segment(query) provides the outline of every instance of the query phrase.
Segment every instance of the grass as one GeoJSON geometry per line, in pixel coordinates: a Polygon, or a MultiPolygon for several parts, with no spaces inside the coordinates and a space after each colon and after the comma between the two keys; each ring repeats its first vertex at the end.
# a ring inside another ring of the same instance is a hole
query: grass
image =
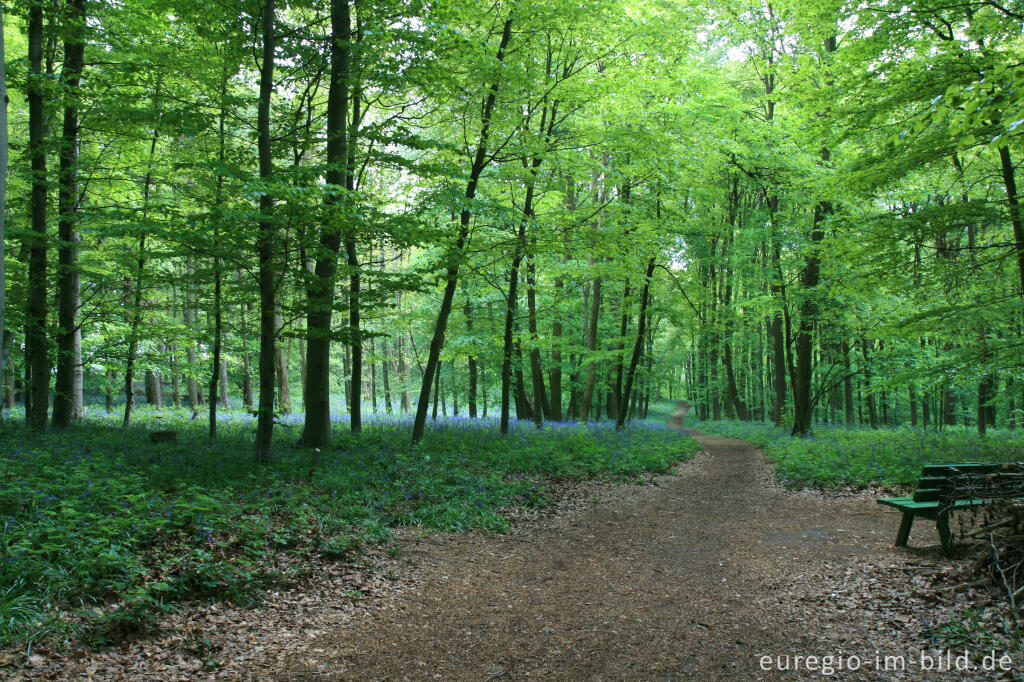
{"type": "Polygon", "coordinates": [[[697,443],[656,423],[637,423],[616,434],[612,424],[548,424],[539,431],[530,423],[514,424],[509,436],[499,434],[496,422],[451,418],[431,424],[421,445],[409,446],[411,417],[389,417],[369,421],[357,437],[337,418],[332,446],[319,454],[293,446],[301,427],[301,415],[289,416],[276,430],[276,460],[272,466],[255,466],[251,457],[252,418],[243,412],[222,415],[217,442],[207,442],[204,421],[190,422],[184,413],[142,409],[129,429],[121,429],[116,416],[92,415],[70,431],[34,436],[11,422],[0,430],[0,645],[25,645],[45,638],[101,644],[133,635],[150,627],[159,611],[189,600],[225,599],[238,604],[255,604],[266,587],[301,582],[316,558],[343,560],[355,557],[364,543],[388,540],[392,527],[414,524],[455,532],[473,528],[500,531],[509,523],[500,513],[504,507],[544,505],[546,482],[556,478],[632,478],[642,472],[660,472],[697,451],[697,443]],[[151,429],[176,429],[179,444],[151,444],[147,438],[151,429]]]}
{"type": "Polygon", "coordinates": [[[981,663],[985,655],[994,655],[999,658],[1008,653],[1018,667],[1024,652],[1024,630],[1019,623],[1009,619],[1001,618],[992,613],[985,614],[981,608],[972,608],[953,613],[945,622],[925,630],[925,642],[934,650],[954,651],[955,655],[967,651],[971,652],[975,663],[981,663]]]}
{"type": "Polygon", "coordinates": [[[803,438],[790,436],[788,432],[768,424],[731,421],[701,422],[697,427],[706,432],[748,441],[762,448],[775,465],[777,477],[794,488],[815,486],[824,487],[863,486],[873,483],[892,485],[912,485],[919,476],[923,464],[935,462],[995,462],[1024,460],[1024,431],[990,431],[984,438],[968,428],[948,428],[940,432],[904,427],[885,428],[877,430],[818,425],[812,435],[803,438]]]}

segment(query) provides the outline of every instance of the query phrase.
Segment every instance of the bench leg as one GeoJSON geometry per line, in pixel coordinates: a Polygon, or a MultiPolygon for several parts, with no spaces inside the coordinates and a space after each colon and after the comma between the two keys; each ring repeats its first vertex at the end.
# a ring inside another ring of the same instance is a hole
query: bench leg
{"type": "Polygon", "coordinates": [[[896,547],[905,547],[907,544],[912,525],[914,520],[915,514],[909,511],[904,511],[903,515],[896,539],[895,544],[896,547]]]}
{"type": "Polygon", "coordinates": [[[943,512],[938,515],[936,522],[938,531],[943,549],[947,556],[952,556],[955,544],[949,526],[949,519],[948,512],[943,512]]]}

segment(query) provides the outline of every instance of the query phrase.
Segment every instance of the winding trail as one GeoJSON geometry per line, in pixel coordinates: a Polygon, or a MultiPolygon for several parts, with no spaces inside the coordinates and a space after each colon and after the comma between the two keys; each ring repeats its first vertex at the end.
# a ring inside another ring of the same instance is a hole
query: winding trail
{"type": "MultiPolygon", "coordinates": [[[[532,522],[528,528],[505,535],[432,535],[403,541],[403,556],[412,563],[414,585],[380,609],[307,632],[301,649],[274,661],[274,675],[286,679],[506,680],[533,679],[744,680],[773,678],[779,673],[762,671],[758,662],[762,654],[825,654],[900,645],[902,628],[859,601],[878,598],[843,590],[843,580],[863,566],[885,564],[899,572],[908,555],[896,556],[890,546],[897,522],[867,496],[829,498],[813,492],[794,493],[778,488],[761,453],[745,442],[697,434],[705,452],[649,485],[607,486],[584,508],[532,522]]],[[[934,545],[934,530],[921,523],[911,543],[934,545]]],[[[863,671],[837,679],[876,679],[863,671]]]]}

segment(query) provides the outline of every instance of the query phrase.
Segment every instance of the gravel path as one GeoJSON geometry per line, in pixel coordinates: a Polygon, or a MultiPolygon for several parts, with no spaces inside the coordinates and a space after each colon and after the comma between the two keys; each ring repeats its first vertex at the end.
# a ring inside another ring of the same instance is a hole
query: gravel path
{"type": "MultiPolygon", "coordinates": [[[[520,532],[504,535],[433,535],[403,543],[405,557],[412,562],[416,583],[378,611],[316,630],[302,649],[277,661],[276,673],[290,679],[505,680],[533,678],[571,680],[607,679],[724,680],[772,679],[779,674],[760,669],[760,655],[815,655],[857,652],[866,659],[879,651],[909,655],[914,640],[898,620],[887,621],[859,600],[880,598],[861,590],[863,566],[902,573],[907,568],[890,547],[897,521],[866,496],[830,499],[814,492],[790,493],[776,486],[760,453],[745,442],[698,435],[705,452],[650,485],[600,488],[585,508],[538,521],[520,532]]],[[[911,542],[935,544],[934,529],[922,522],[911,542]]],[[[890,679],[894,677],[861,671],[837,676],[841,679],[890,679]]]]}

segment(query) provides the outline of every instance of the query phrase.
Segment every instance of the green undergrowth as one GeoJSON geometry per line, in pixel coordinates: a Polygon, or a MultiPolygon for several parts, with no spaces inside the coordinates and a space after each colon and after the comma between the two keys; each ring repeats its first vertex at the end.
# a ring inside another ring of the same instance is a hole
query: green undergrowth
{"type": "Polygon", "coordinates": [[[981,663],[984,656],[993,655],[998,658],[1008,654],[1014,662],[1014,670],[1019,669],[1024,658],[1024,629],[1018,621],[995,614],[992,608],[987,609],[976,607],[957,612],[943,622],[935,625],[927,623],[923,638],[927,645],[934,650],[954,651],[958,654],[962,652],[971,652],[974,664],[981,663]]]}
{"type": "Polygon", "coordinates": [[[777,476],[788,485],[795,487],[818,486],[823,487],[863,486],[873,483],[892,485],[912,485],[919,476],[923,464],[937,462],[995,462],[1024,460],[1024,431],[990,431],[984,438],[968,428],[947,428],[940,432],[904,427],[872,429],[818,425],[810,436],[792,437],[787,431],[768,424],[732,421],[700,422],[697,427],[704,432],[748,441],[762,448],[775,466],[777,476]]]}
{"type": "Polygon", "coordinates": [[[473,528],[500,531],[508,525],[501,508],[544,505],[546,483],[555,478],[631,478],[643,472],[661,472],[698,449],[694,441],[660,426],[640,422],[617,434],[610,425],[518,424],[503,438],[494,423],[455,418],[432,424],[420,446],[409,446],[410,422],[403,417],[366,423],[362,435],[352,435],[344,423],[336,424],[333,444],[320,453],[294,447],[302,426],[298,418],[287,418],[276,430],[276,460],[269,466],[254,465],[251,451],[252,420],[241,414],[225,415],[217,442],[207,442],[205,424],[179,413],[139,411],[133,427],[122,430],[113,417],[93,417],[69,431],[37,437],[14,425],[0,430],[0,645],[24,645],[44,639],[100,644],[135,635],[151,626],[157,613],[183,601],[216,599],[244,605],[257,602],[265,588],[301,582],[315,559],[356,560],[363,545],[388,540],[392,527],[415,524],[453,532],[473,528]],[[152,444],[147,435],[154,429],[176,429],[178,444],[152,444]]]}

